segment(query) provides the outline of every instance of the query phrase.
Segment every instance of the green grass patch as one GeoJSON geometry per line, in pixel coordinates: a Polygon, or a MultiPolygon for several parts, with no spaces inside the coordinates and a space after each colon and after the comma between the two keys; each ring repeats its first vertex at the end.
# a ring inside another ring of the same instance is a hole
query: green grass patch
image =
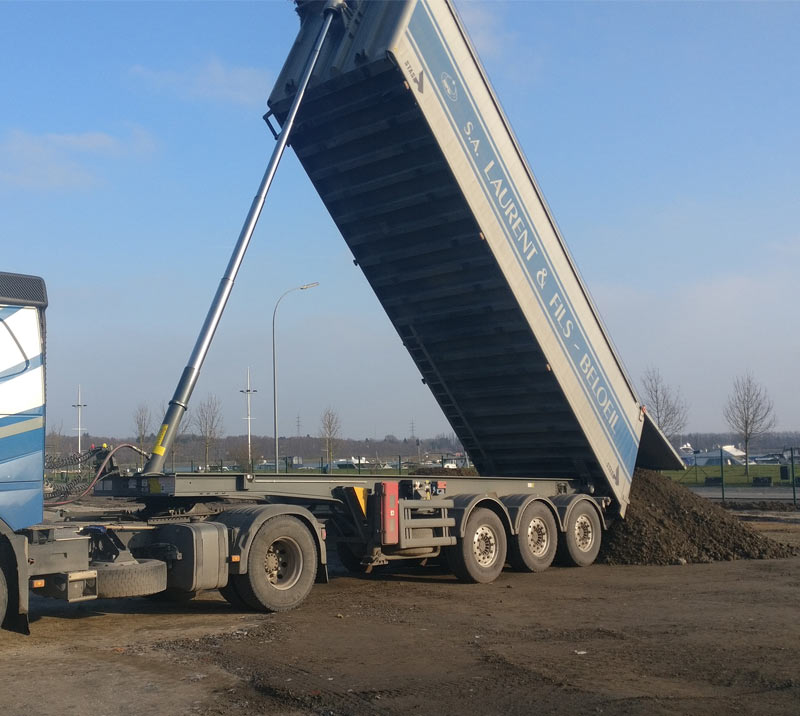
{"type": "MultiPolygon", "coordinates": [[[[749,465],[749,477],[745,472],[745,466],[724,466],[724,480],[726,485],[737,486],[751,486],[755,478],[765,477],[770,478],[775,486],[792,484],[788,478],[781,482],[780,465],[749,465]]],[[[707,478],[721,478],[720,465],[710,465],[708,466],[689,467],[684,471],[663,471],[664,475],[679,483],[686,485],[704,485],[707,478]]],[[[800,465],[795,464],[795,475],[800,477],[800,465]]],[[[789,476],[791,476],[791,469],[789,465],[789,476]]]]}

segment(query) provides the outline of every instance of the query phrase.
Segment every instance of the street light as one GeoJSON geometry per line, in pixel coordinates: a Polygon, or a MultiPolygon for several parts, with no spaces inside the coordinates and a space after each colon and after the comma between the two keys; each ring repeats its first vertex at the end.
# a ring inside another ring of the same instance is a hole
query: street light
{"type": "Polygon", "coordinates": [[[278,458],[279,454],[278,421],[277,375],[276,344],[276,337],[275,326],[277,310],[282,299],[291,292],[299,290],[306,290],[318,286],[320,282],[313,282],[289,289],[280,296],[275,305],[272,321],[272,347],[273,369],[273,398],[275,457],[275,472],[279,474],[279,463],[278,458]]]}
{"type": "Polygon", "coordinates": [[[81,420],[82,412],[82,408],[87,407],[87,404],[81,403],[81,387],[79,383],[78,387],[77,398],[77,403],[72,405],[72,407],[77,409],[77,413],[78,425],[77,429],[78,437],[78,446],[77,453],[81,454],[81,442],[83,430],[81,420]]]}
{"type": "Polygon", "coordinates": [[[258,392],[256,389],[251,389],[250,378],[250,369],[248,365],[247,372],[247,383],[246,388],[238,391],[246,395],[246,402],[247,414],[246,416],[248,432],[248,465],[247,469],[250,473],[252,470],[251,439],[251,394],[258,392]]]}

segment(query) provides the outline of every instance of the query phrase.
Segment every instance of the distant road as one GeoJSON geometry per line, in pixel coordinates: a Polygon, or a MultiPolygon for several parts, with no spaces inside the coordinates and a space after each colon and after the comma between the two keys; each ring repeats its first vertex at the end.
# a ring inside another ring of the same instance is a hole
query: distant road
{"type": "MultiPolygon", "coordinates": [[[[794,498],[791,486],[764,488],[742,487],[731,487],[725,486],[725,499],[746,501],[751,500],[779,500],[790,501],[794,498]]],[[[722,499],[721,487],[711,487],[691,485],[686,485],[691,491],[708,499],[722,499]]],[[[800,486],[797,490],[798,499],[800,499],[800,486]]]]}

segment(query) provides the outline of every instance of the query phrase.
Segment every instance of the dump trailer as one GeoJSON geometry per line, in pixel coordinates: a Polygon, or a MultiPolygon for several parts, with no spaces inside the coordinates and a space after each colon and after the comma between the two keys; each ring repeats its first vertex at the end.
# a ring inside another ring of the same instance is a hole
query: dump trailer
{"type": "Polygon", "coordinates": [[[45,343],[46,289],[41,278],[0,272],[0,621],[26,632],[30,592],[71,602],[154,594],[182,600],[204,590],[217,590],[236,607],[279,612],[300,605],[315,582],[327,581],[328,546],[332,545],[346,568],[366,573],[398,561],[440,559],[463,582],[492,582],[507,565],[520,571],[541,572],[560,554],[565,563],[583,567],[595,561],[608,522],[624,517],[634,466],[679,467],[681,462],[636,397],[453,6],[447,1],[310,0],[297,3],[301,29],[270,98],[266,119],[276,138],[275,148],[143,470],[132,476],[119,474],[114,455],[132,445],[103,446],[69,458],[74,463],[93,461],[94,477],[85,489],[48,500],[56,508],[89,493],[117,500],[118,508],[73,514],[67,523],[44,519],[45,343]],[[442,409],[480,472],[480,477],[268,475],[252,472],[169,473],[164,466],[286,145],[293,148],[442,409]]]}
{"type": "MultiPolygon", "coordinates": [[[[389,2],[353,1],[323,50],[309,85],[290,140],[293,148],[438,403],[482,476],[579,477],[590,491],[612,497],[613,510],[624,516],[635,466],[679,469],[682,463],[640,403],[452,3],[448,0],[409,0],[389,2]]],[[[320,1],[298,2],[302,28],[269,99],[270,114],[284,122],[308,49],[321,24],[320,1]]]]}

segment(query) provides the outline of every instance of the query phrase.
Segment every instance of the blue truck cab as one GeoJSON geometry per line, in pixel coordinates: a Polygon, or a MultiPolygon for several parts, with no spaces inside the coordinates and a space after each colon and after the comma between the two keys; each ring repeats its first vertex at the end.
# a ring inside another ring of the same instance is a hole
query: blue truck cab
{"type": "MultiPolygon", "coordinates": [[[[45,311],[47,304],[46,285],[40,277],[0,272],[0,579],[7,584],[18,583],[15,572],[21,546],[17,531],[41,522],[43,517],[43,483],[45,427],[45,311]]],[[[16,602],[16,596],[13,591],[6,598],[0,597],[0,621],[4,615],[9,601],[16,602]]]]}
{"type": "Polygon", "coordinates": [[[45,284],[41,278],[0,272],[0,519],[12,532],[42,521],[45,423],[44,313],[47,303],[45,284]]]}

